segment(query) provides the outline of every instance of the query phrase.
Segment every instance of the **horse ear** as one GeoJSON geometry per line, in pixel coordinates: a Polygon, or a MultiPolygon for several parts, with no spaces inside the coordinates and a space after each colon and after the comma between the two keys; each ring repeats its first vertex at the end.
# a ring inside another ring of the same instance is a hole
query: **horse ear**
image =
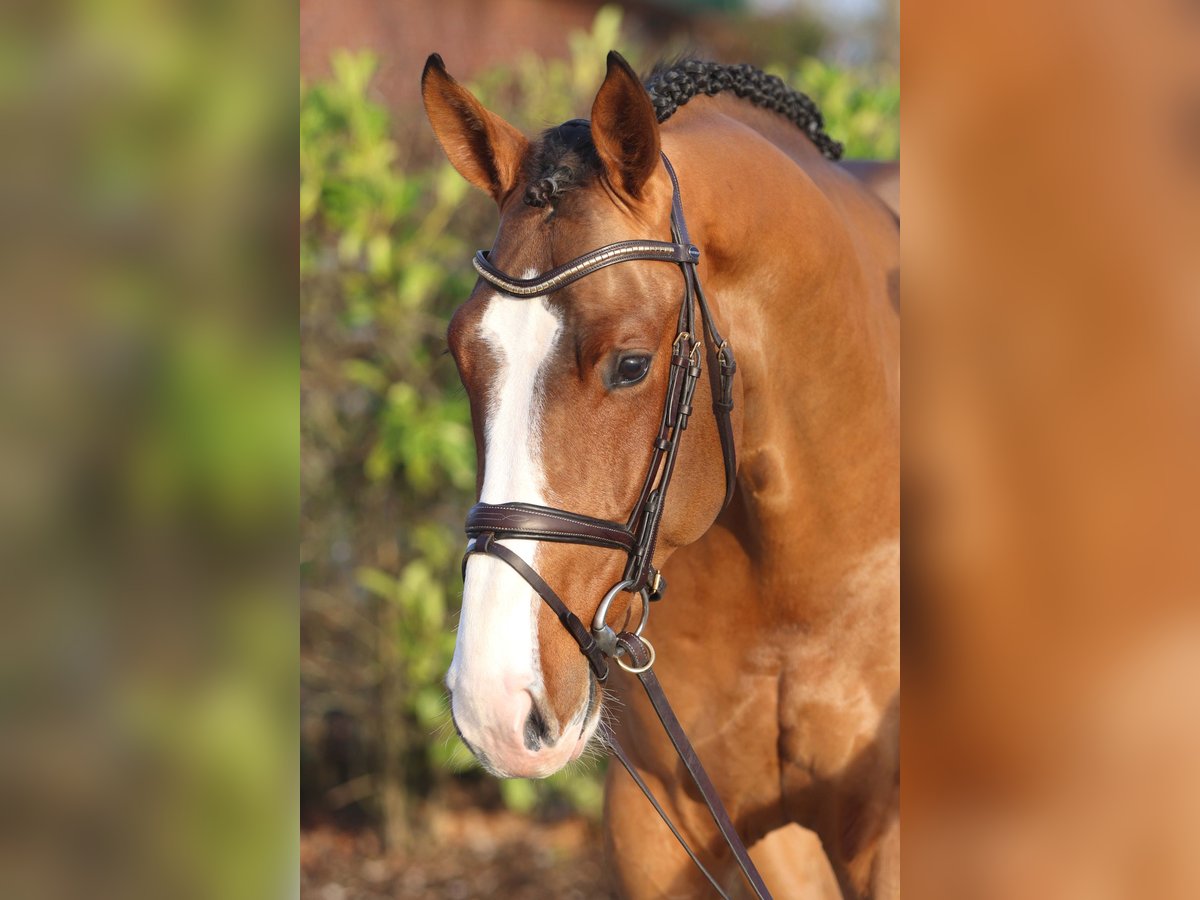
{"type": "Polygon", "coordinates": [[[436,53],[429,56],[423,71],[421,82],[424,105],[435,136],[452,165],[470,183],[490,194],[499,204],[516,184],[520,176],[521,164],[528,147],[528,141],[515,127],[485,108],[474,96],[447,73],[442,58],[436,53]]]}
{"type": "Polygon", "coordinates": [[[592,139],[610,183],[633,199],[638,199],[644,185],[660,162],[660,140],[656,114],[648,93],[625,59],[614,50],[607,56],[607,73],[593,104],[591,116],[592,139]]]}

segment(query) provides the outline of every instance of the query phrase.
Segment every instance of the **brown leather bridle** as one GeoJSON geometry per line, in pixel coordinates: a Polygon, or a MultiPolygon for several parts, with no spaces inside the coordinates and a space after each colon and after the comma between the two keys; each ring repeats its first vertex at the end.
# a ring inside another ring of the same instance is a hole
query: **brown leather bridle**
{"type": "MultiPolygon", "coordinates": [[[[721,442],[725,479],[724,507],[730,503],[736,483],[736,456],[731,419],[736,365],[732,349],[717,328],[696,271],[701,251],[691,243],[684,217],[678,180],[666,154],[661,155],[673,188],[671,216],[672,242],[632,240],[605,245],[531,279],[519,279],[493,266],[486,251],[479,251],[472,261],[480,277],[507,294],[520,297],[544,296],[607,266],[631,260],[659,260],[680,266],[685,288],[669,365],[668,383],[659,429],[653,441],[650,464],[638,497],[625,524],[525,502],[477,503],[468,513],[465,530],[469,538],[463,558],[463,573],[470,555],[483,552],[501,560],[518,572],[550,607],[580,647],[599,683],[608,680],[610,657],[639,678],[671,740],[704,797],[712,815],[758,897],[770,896],[699,760],[670,707],[653,672],[654,648],[641,634],[648,620],[650,602],[661,598],[667,585],[653,563],[659,528],[681,441],[693,411],[692,400],[703,368],[701,360],[707,340],[712,405],[721,442]],[[517,554],[499,542],[507,538],[586,545],[622,551],[629,557],[621,578],[603,598],[588,629],[543,578],[517,554]],[[613,599],[621,592],[641,593],[641,615],[636,630],[617,633],[605,620],[613,599]],[[698,307],[703,336],[695,327],[698,307]]],[[[606,740],[696,864],[722,896],[726,894],[688,846],[620,748],[613,734],[606,740]]]]}

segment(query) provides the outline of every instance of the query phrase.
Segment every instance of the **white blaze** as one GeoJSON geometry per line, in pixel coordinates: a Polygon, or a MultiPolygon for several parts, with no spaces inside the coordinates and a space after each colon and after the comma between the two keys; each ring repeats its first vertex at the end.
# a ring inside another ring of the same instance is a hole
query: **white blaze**
{"type": "MultiPolygon", "coordinates": [[[[468,740],[487,742],[486,733],[504,734],[521,729],[530,704],[514,708],[511,698],[530,685],[540,690],[541,674],[537,654],[537,611],[540,600],[526,582],[509,566],[489,555],[475,554],[468,561],[457,641],[446,683],[453,692],[456,717],[468,740]]],[[[485,476],[480,500],[489,503],[517,501],[546,505],[541,454],[541,395],[538,375],[553,346],[561,324],[544,297],[522,299],[496,294],[488,302],[477,332],[495,358],[496,374],[485,424],[485,476]]],[[[504,544],[533,567],[537,542],[509,540],[504,544]]]]}

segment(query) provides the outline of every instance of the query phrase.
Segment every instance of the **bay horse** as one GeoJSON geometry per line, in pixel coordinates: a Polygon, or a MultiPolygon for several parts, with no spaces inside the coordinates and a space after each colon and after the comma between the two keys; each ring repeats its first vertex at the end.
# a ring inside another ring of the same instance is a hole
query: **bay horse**
{"type": "MultiPolygon", "coordinates": [[[[424,104],[436,138],[457,171],[497,202],[500,225],[492,248],[475,259],[480,281],[448,325],[448,343],[470,401],[479,465],[456,647],[446,680],[455,728],[486,769],[500,777],[544,777],[578,759],[606,717],[635,769],[710,870],[732,895],[741,888],[735,862],[633,677],[617,671],[604,687],[605,657],[579,623],[592,622],[605,598],[596,636],[611,622],[640,623],[666,582],[669,596],[653,606],[654,666],[738,831],[749,844],[794,822],[816,835],[836,881],[768,879],[779,896],[890,897],[899,894],[899,426],[898,217],[880,198],[894,182],[888,169],[846,170],[811,101],[754,68],[685,61],[657,68],[645,83],[613,52],[588,120],[571,120],[530,141],[453,79],[435,53],[421,76],[424,104]],[[694,279],[708,298],[701,325],[690,318],[694,279]],[[874,192],[859,175],[885,186],[874,192]]],[[[649,809],[628,773],[612,765],[606,788],[606,838],[617,891],[627,898],[703,896],[709,887],[649,809]]]]}

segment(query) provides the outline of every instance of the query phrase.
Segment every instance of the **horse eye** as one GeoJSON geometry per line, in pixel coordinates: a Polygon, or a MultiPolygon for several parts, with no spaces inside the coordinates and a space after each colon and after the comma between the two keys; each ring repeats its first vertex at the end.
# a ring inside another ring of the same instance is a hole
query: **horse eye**
{"type": "Polygon", "coordinates": [[[620,359],[617,365],[614,380],[614,386],[627,386],[638,382],[644,378],[649,369],[650,357],[646,355],[630,355],[620,359]]]}

